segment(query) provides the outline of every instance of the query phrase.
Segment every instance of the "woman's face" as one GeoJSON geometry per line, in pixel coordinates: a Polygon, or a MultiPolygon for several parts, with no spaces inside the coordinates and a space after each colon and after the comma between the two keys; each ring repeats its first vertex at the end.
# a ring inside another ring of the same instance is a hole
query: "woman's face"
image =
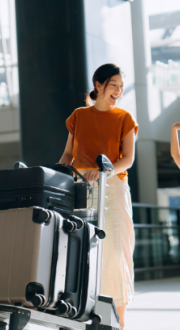
{"type": "Polygon", "coordinates": [[[112,77],[108,83],[107,87],[105,89],[105,81],[104,84],[101,84],[97,82],[97,86],[96,87],[98,91],[98,95],[97,99],[101,99],[106,103],[111,106],[115,105],[117,100],[120,98],[124,91],[124,87],[123,76],[121,75],[116,75],[112,77]]]}

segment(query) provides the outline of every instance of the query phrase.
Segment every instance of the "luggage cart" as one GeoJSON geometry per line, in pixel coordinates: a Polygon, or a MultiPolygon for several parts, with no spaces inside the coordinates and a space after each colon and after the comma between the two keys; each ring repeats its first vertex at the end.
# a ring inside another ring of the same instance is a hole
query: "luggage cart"
{"type": "MultiPolygon", "coordinates": [[[[0,330],[7,330],[7,326],[9,325],[9,330],[21,330],[25,329],[27,324],[34,324],[43,326],[51,329],[94,330],[120,330],[119,317],[112,297],[100,295],[101,289],[102,265],[103,245],[100,239],[98,250],[96,288],[96,297],[94,311],[91,320],[85,323],[70,319],[53,315],[48,312],[44,313],[40,311],[19,306],[0,304],[0,330]]],[[[97,224],[100,230],[104,228],[105,197],[106,185],[106,178],[112,176],[114,171],[113,166],[107,157],[103,155],[99,155],[96,160],[99,169],[98,192],[93,190],[92,194],[97,194],[92,196],[92,204],[85,210],[76,211],[75,214],[79,213],[80,216],[86,220],[97,220],[97,224]],[[97,210],[93,207],[96,199],[97,203],[97,210]]],[[[29,328],[33,330],[33,326],[29,328]]]]}

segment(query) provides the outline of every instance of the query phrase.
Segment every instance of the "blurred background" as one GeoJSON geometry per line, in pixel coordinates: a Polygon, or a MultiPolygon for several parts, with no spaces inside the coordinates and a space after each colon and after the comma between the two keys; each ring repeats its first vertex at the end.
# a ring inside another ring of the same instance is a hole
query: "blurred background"
{"type": "Polygon", "coordinates": [[[136,158],[133,166],[129,171],[129,184],[131,188],[136,236],[135,263],[135,281],[172,277],[180,274],[180,172],[170,155],[170,145],[171,127],[174,122],[180,121],[180,0],[138,0],[132,1],[110,0],[78,0],[74,1],[44,0],[0,0],[0,169],[13,168],[14,161],[21,160],[29,166],[56,163],[63,152],[68,133],[65,126],[65,120],[76,107],[85,106],[86,93],[92,90],[92,76],[96,68],[105,63],[114,63],[122,68],[125,73],[125,91],[123,97],[118,101],[118,106],[127,110],[133,114],[140,126],[136,144],[136,158]]]}

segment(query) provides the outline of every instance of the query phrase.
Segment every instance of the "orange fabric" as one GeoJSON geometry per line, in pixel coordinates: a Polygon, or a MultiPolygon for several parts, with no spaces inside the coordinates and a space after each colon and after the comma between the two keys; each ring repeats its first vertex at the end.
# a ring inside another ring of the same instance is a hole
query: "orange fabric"
{"type": "MultiPolygon", "coordinates": [[[[66,125],[68,130],[73,136],[72,154],[74,159],[74,163],[73,166],[78,170],[93,169],[97,169],[96,158],[98,154],[105,154],[109,158],[112,163],[115,163],[118,159],[122,157],[122,142],[125,136],[135,127],[135,134],[137,134],[138,126],[130,113],[125,110],[118,108],[104,112],[99,111],[94,108],[94,106],[90,106],[92,107],[77,108],[66,121],[66,125]]],[[[127,183],[127,171],[118,174],[119,178],[127,183]]]]}

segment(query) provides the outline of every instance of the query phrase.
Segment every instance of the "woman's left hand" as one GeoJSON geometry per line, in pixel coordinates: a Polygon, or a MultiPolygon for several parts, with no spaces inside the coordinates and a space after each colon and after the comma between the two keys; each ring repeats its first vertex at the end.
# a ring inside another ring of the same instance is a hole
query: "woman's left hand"
{"type": "Polygon", "coordinates": [[[98,179],[99,177],[99,171],[97,170],[88,170],[88,171],[83,174],[83,175],[86,179],[89,183],[90,182],[98,179]]]}

